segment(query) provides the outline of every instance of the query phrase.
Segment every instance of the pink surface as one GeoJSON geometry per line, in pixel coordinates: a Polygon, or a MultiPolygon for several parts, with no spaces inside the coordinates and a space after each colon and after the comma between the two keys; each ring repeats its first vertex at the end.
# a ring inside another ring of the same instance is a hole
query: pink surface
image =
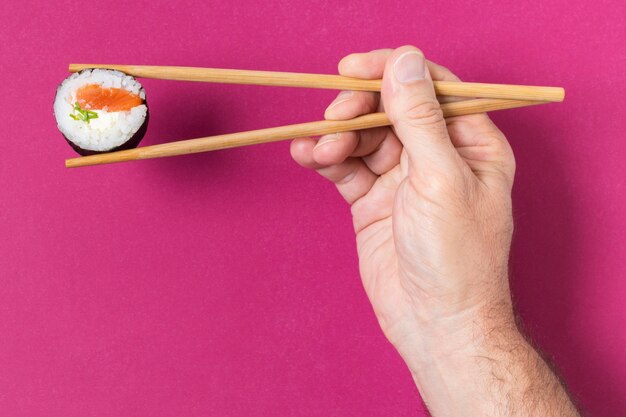
{"type": "MultiPolygon", "coordinates": [[[[338,59],[349,52],[413,43],[469,81],[562,85],[568,90],[566,103],[492,114],[515,148],[518,170],[514,195],[516,224],[512,263],[514,295],[529,332],[558,368],[583,408],[595,417],[621,415],[626,407],[626,255],[625,131],[626,7],[624,0],[528,2],[511,1],[460,2],[324,1],[295,0],[272,2],[115,2],[46,1],[1,3],[0,42],[2,140],[0,167],[0,416],[353,416],[425,416],[407,369],[381,334],[360,285],[348,208],[329,184],[292,163],[285,143],[158,160],[72,170],[63,168],[63,160],[74,155],[57,131],[52,113],[52,97],[70,62],[165,64],[334,73],[338,59]]],[[[319,119],[333,92],[245,86],[225,86],[146,80],[152,116],[145,144],[319,119]]]]}

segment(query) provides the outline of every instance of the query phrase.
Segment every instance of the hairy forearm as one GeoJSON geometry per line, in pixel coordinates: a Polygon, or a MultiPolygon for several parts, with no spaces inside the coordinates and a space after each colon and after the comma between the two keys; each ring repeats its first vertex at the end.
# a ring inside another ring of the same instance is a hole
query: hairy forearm
{"type": "Polygon", "coordinates": [[[543,359],[518,330],[512,320],[481,319],[473,320],[469,326],[446,337],[444,328],[433,331],[428,345],[423,344],[411,354],[404,352],[417,386],[427,406],[433,417],[472,416],[547,416],[570,417],[579,416],[564,387],[543,359]]]}

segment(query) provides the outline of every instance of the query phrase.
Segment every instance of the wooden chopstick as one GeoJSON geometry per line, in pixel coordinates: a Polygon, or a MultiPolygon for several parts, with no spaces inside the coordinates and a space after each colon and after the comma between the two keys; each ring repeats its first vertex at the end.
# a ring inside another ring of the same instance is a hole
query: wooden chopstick
{"type": "MultiPolygon", "coordinates": [[[[173,142],[108,153],[97,154],[88,156],[69,159],[65,160],[65,167],[70,168],[136,160],[157,158],[202,152],[279,141],[300,137],[321,135],[391,125],[387,115],[381,112],[369,114],[348,120],[338,121],[325,120],[250,131],[173,142]]],[[[451,117],[496,110],[500,110],[547,103],[544,101],[509,100],[497,99],[475,99],[441,104],[444,117],[451,117]]]]}
{"type": "MultiPolygon", "coordinates": [[[[188,81],[237,84],[244,84],[332,89],[371,91],[381,91],[381,80],[364,80],[335,75],[245,70],[166,66],[116,65],[88,64],[69,64],[69,72],[76,72],[89,68],[100,68],[115,69],[136,77],[188,81]]],[[[564,88],[554,87],[475,83],[434,81],[436,95],[447,96],[492,98],[556,102],[564,101],[564,88]]]]}

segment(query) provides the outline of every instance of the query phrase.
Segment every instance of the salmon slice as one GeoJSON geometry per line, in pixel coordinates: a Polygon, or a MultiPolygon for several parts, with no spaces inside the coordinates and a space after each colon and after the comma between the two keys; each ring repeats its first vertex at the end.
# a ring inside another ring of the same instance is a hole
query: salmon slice
{"type": "Polygon", "coordinates": [[[143,103],[141,97],[124,89],[118,88],[104,88],[98,84],[87,84],[77,90],[76,95],[77,101],[82,109],[99,110],[106,108],[108,112],[127,111],[143,103]]]}

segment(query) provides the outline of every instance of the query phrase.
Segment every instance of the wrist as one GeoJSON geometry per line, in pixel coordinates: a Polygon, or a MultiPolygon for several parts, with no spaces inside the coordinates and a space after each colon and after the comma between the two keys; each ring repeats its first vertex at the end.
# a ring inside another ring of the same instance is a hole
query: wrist
{"type": "Polygon", "coordinates": [[[493,399],[497,402],[502,393],[508,394],[513,387],[528,387],[528,373],[520,364],[526,361],[534,363],[533,351],[512,321],[483,319],[474,321],[472,326],[460,330],[443,339],[439,334],[429,339],[428,348],[424,349],[417,355],[410,355],[407,363],[419,392],[433,415],[492,415],[493,399]]]}
{"type": "Polygon", "coordinates": [[[525,341],[516,325],[511,304],[508,300],[502,302],[478,305],[454,314],[418,319],[414,322],[415,328],[414,332],[407,332],[405,338],[395,345],[414,377],[418,377],[421,370],[433,366],[437,367],[446,365],[457,366],[462,362],[477,356],[490,356],[493,350],[509,343],[518,344],[525,341]]]}
{"type": "Polygon", "coordinates": [[[407,364],[423,400],[432,415],[442,416],[481,415],[508,415],[513,410],[523,410],[520,415],[557,415],[578,416],[565,390],[538,353],[526,340],[516,326],[509,298],[501,303],[486,305],[479,308],[467,309],[458,314],[436,317],[426,322],[413,320],[414,324],[420,322],[412,337],[404,337],[396,346],[407,364]]]}

